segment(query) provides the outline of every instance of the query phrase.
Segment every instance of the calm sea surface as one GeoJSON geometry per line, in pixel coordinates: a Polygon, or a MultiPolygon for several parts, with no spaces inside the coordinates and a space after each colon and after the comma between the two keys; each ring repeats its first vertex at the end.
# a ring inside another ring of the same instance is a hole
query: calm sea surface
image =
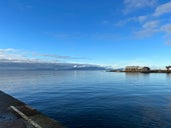
{"type": "Polygon", "coordinates": [[[0,71],[0,89],[12,95],[49,116],[59,121],[69,128],[171,128],[171,74],[144,74],[132,73],[134,74],[126,73],[115,73],[99,71],[0,71]]]}

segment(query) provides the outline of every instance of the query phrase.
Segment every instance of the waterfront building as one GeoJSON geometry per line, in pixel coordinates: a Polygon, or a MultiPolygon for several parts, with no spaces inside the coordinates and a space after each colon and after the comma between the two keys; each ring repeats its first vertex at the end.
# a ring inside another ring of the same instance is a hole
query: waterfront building
{"type": "Polygon", "coordinates": [[[125,71],[128,72],[143,72],[150,71],[150,68],[148,67],[134,66],[127,66],[126,68],[125,66],[125,71]]]}

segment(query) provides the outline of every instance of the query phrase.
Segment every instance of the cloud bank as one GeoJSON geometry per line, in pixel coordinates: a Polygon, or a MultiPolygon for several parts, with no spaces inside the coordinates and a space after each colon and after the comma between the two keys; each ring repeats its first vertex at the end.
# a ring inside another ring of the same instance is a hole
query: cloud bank
{"type": "Polygon", "coordinates": [[[31,52],[24,51],[11,48],[7,48],[9,49],[0,49],[0,70],[103,70],[107,69],[103,66],[91,64],[83,64],[67,62],[65,61],[69,61],[77,59],[86,59],[81,57],[77,58],[78,57],[65,56],[54,54],[43,54],[39,53],[31,52]]]}
{"type": "Polygon", "coordinates": [[[16,49],[10,48],[6,48],[8,49],[0,49],[0,62],[25,62],[34,63],[39,62],[37,63],[44,62],[53,63],[66,61],[70,60],[81,59],[86,59],[82,57],[62,56],[64,55],[50,54],[44,54],[33,52],[24,51],[16,49]]]}

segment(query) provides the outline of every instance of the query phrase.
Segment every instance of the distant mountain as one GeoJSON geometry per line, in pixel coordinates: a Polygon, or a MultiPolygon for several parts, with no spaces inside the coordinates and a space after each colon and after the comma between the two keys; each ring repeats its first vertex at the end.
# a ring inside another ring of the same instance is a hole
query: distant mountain
{"type": "Polygon", "coordinates": [[[31,63],[27,62],[29,63],[23,62],[0,62],[0,70],[106,70],[106,67],[98,66],[99,65],[84,64],[68,63],[31,63]]]}

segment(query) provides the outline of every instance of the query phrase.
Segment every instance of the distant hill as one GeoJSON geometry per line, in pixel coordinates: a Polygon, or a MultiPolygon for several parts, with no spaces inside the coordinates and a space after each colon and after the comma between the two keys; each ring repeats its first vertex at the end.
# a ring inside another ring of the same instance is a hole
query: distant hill
{"type": "Polygon", "coordinates": [[[0,70],[106,70],[106,67],[98,66],[99,65],[84,64],[68,63],[32,63],[16,62],[0,62],[0,70]]]}

